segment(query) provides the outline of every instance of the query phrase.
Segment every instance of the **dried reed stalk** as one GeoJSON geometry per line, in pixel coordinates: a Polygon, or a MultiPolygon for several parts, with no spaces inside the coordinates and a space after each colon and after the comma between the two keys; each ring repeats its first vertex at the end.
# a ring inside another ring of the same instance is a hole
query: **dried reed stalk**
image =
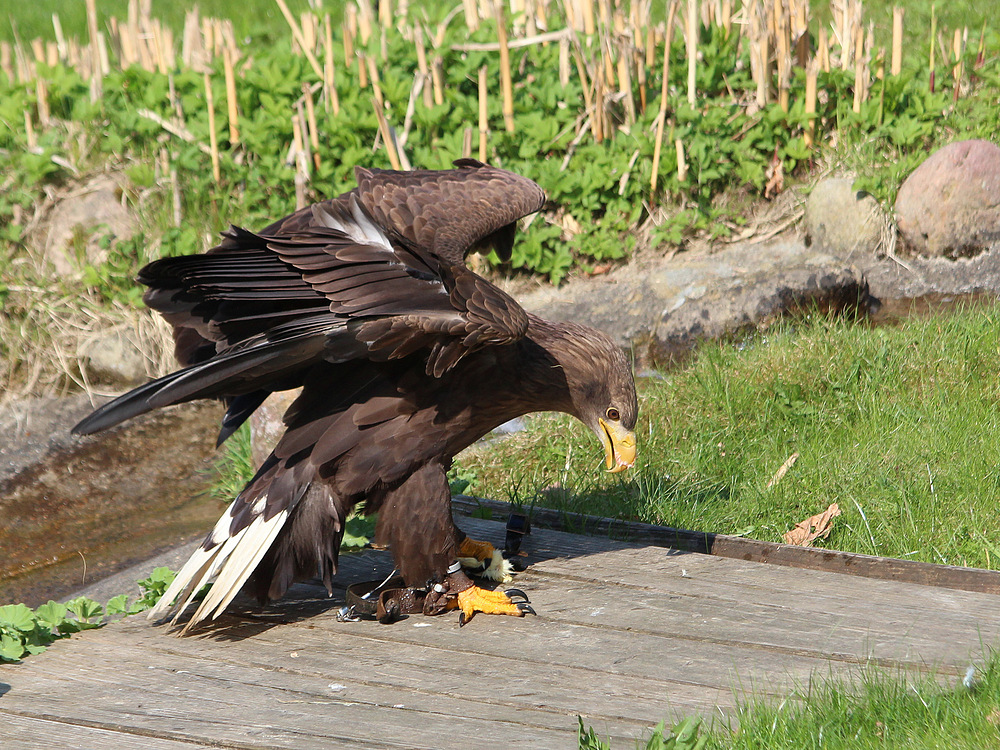
{"type": "Polygon", "coordinates": [[[354,48],[354,40],[356,35],[357,17],[356,6],[349,4],[346,9],[345,15],[345,19],[342,25],[343,33],[344,58],[345,66],[348,70],[352,67],[355,55],[354,48]]]}
{"type": "Polygon", "coordinates": [[[358,8],[357,20],[358,24],[358,31],[362,46],[366,46],[371,36],[373,28],[375,15],[370,0],[356,0],[358,8]]]}
{"type": "Polygon", "coordinates": [[[505,16],[502,3],[498,2],[494,6],[496,15],[498,38],[500,49],[500,70],[502,94],[502,106],[506,132],[511,133],[515,132],[515,125],[513,107],[512,80],[505,16]]]}
{"type": "Polygon", "coordinates": [[[210,143],[209,146],[211,155],[213,178],[217,185],[221,180],[221,171],[216,130],[214,99],[210,76],[208,72],[204,72],[204,87],[205,91],[210,143]]]}
{"type": "Polygon", "coordinates": [[[361,90],[368,88],[369,82],[367,59],[367,54],[362,50],[357,51],[358,67],[358,83],[361,90]]]}
{"type": "Polygon", "coordinates": [[[238,119],[238,105],[231,49],[227,46],[223,47],[224,70],[229,131],[229,140],[231,145],[237,145],[240,141],[238,119]]]}
{"type": "Polygon", "coordinates": [[[433,97],[431,77],[429,71],[423,29],[421,25],[417,24],[414,29],[414,43],[416,48],[418,67],[418,73],[423,80],[422,92],[424,105],[428,109],[432,107],[434,102],[433,97]]]}
{"type": "Polygon", "coordinates": [[[580,5],[581,5],[583,20],[583,29],[586,36],[593,36],[596,30],[595,16],[593,6],[593,0],[581,0],[580,5]]]}
{"type": "Polygon", "coordinates": [[[807,65],[805,99],[804,110],[807,120],[807,125],[803,137],[806,146],[810,147],[814,144],[815,130],[815,120],[817,97],[817,86],[818,74],[820,66],[818,59],[815,58],[807,65]]]}
{"type": "Polygon", "coordinates": [[[935,4],[932,2],[931,9],[930,42],[929,59],[929,88],[932,94],[935,90],[935,43],[937,35],[936,20],[936,11],[935,4]]]}
{"type": "Polygon", "coordinates": [[[463,0],[463,7],[467,29],[471,33],[475,31],[479,28],[479,15],[476,0],[463,0]]]}
{"type": "Polygon", "coordinates": [[[985,40],[986,20],[984,19],[983,25],[981,31],[974,68],[977,70],[982,67],[985,61],[985,40]]]}
{"type": "Polygon", "coordinates": [[[324,106],[327,111],[332,111],[334,116],[338,116],[340,109],[339,99],[335,83],[335,66],[333,49],[331,20],[329,14],[325,14],[324,19],[324,74],[323,78],[324,106]]]}
{"type": "Polygon", "coordinates": [[[319,150],[318,128],[315,111],[312,88],[309,83],[303,81],[302,85],[303,97],[305,105],[306,123],[308,125],[309,137],[313,167],[318,170],[321,164],[319,150]]]}
{"type": "Polygon", "coordinates": [[[954,32],[953,45],[953,51],[955,63],[953,67],[954,93],[953,100],[958,101],[960,93],[961,81],[963,76],[964,68],[963,58],[967,39],[968,30],[966,27],[963,34],[957,27],[954,32]]]}
{"type": "Polygon", "coordinates": [[[296,169],[294,181],[296,197],[296,210],[300,210],[308,206],[307,187],[308,178],[305,155],[301,133],[301,121],[298,114],[293,114],[291,120],[292,124],[294,161],[296,169]]]}
{"type": "Polygon", "coordinates": [[[36,98],[38,114],[39,124],[43,129],[48,127],[50,122],[50,110],[48,100],[47,84],[43,77],[39,76],[35,80],[36,98]]]}
{"type": "Polygon", "coordinates": [[[485,163],[487,159],[488,133],[487,90],[487,66],[483,65],[478,71],[479,137],[479,160],[485,163]]]}
{"type": "Polygon", "coordinates": [[[559,41],[559,76],[560,86],[564,88],[569,85],[570,73],[570,42],[568,38],[564,38],[559,41]]]}
{"type": "Polygon", "coordinates": [[[687,83],[687,100],[689,104],[694,105],[696,101],[696,74],[697,54],[698,22],[698,7],[697,0],[688,0],[687,28],[686,43],[688,68],[687,83]]]}
{"type": "Polygon", "coordinates": [[[623,42],[619,52],[617,66],[617,74],[619,91],[623,96],[623,100],[625,107],[626,119],[626,123],[629,127],[635,122],[636,116],[636,109],[632,91],[632,86],[630,74],[630,69],[628,57],[628,51],[624,46],[628,42],[623,42]]]}
{"type": "Polygon", "coordinates": [[[364,61],[370,78],[372,88],[376,103],[380,109],[384,109],[384,97],[382,92],[377,68],[374,59],[366,56],[364,61]]]}
{"type": "Polygon", "coordinates": [[[656,192],[658,180],[658,172],[661,155],[668,103],[670,58],[676,16],[679,6],[679,0],[671,0],[668,10],[664,41],[664,53],[661,77],[661,87],[657,120],[657,126],[653,158],[650,188],[652,193],[656,192]]]}
{"type": "Polygon", "coordinates": [[[66,40],[63,31],[58,13],[52,13],[52,22],[59,58],[61,60],[65,60],[67,52],[66,40]]]}
{"type": "MultiPolygon", "coordinates": [[[[297,144],[300,146],[303,158],[303,162],[301,168],[308,178],[311,173],[310,169],[312,160],[311,141],[310,136],[308,131],[307,120],[304,108],[304,102],[301,97],[295,104],[297,123],[300,134],[297,144]]],[[[307,89],[309,84],[305,84],[307,89]]]]}
{"type": "Polygon", "coordinates": [[[86,0],[86,11],[88,28],[90,40],[90,69],[91,73],[90,92],[91,102],[97,102],[102,96],[102,69],[101,54],[99,49],[100,37],[96,11],[96,0],[86,0]]]}
{"type": "Polygon", "coordinates": [[[304,55],[315,73],[319,79],[323,80],[323,70],[303,36],[302,32],[294,17],[289,10],[285,0],[275,0],[291,30],[294,39],[299,45],[304,55]]]}
{"type": "Polygon", "coordinates": [[[393,169],[398,170],[402,169],[399,155],[396,149],[395,140],[392,136],[382,108],[377,101],[373,98],[373,105],[377,119],[379,131],[383,140],[390,163],[393,169]]]}
{"type": "Polygon", "coordinates": [[[30,111],[25,108],[24,112],[25,128],[27,149],[30,153],[34,151],[38,148],[37,139],[32,120],[30,111]]]}
{"type": "Polygon", "coordinates": [[[572,52],[574,60],[581,83],[584,98],[585,110],[589,112],[593,109],[594,105],[592,90],[592,85],[582,53],[578,39],[574,38],[573,43],[572,52]]]}
{"type": "Polygon", "coordinates": [[[7,77],[11,81],[15,80],[15,72],[12,63],[12,47],[10,43],[5,41],[0,41],[0,69],[7,77]]]}

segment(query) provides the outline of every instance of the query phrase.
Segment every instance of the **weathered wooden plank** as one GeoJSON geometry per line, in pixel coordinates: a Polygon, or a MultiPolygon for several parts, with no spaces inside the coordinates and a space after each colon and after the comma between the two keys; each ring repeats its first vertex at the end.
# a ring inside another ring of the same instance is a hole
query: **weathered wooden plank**
{"type": "MultiPolygon", "coordinates": [[[[781,544],[710,532],[702,532],[592,516],[533,506],[529,513],[533,525],[539,528],[571,531],[576,533],[653,545],[753,562],[832,572],[849,575],[1000,595],[1000,571],[937,564],[817,548],[781,544]]],[[[485,507],[499,518],[512,511],[510,504],[485,499],[458,496],[452,500],[456,513],[470,513],[485,507]]]]}
{"type": "MultiPolygon", "coordinates": [[[[129,639],[146,652],[153,650],[181,659],[190,656],[306,673],[343,674],[374,684],[398,684],[414,689],[464,684],[462,696],[515,709],[544,707],[570,717],[577,713],[609,719],[640,718],[651,725],[663,718],[663,695],[671,695],[678,706],[709,713],[722,699],[729,706],[739,677],[752,678],[760,685],[764,670],[751,674],[760,653],[709,644],[700,649],[647,634],[612,631],[597,634],[594,629],[539,619],[519,620],[480,617],[462,631],[448,616],[441,618],[414,617],[389,627],[370,623],[333,623],[330,618],[254,632],[248,630],[243,640],[236,638],[237,627],[226,631],[224,645],[214,638],[176,640],[158,635],[133,634],[129,639]],[[603,686],[601,693],[580,692],[579,686],[598,678],[603,686]],[[632,652],[648,657],[622,667],[632,652]],[[603,653],[595,653],[594,643],[598,641],[603,653]]],[[[827,671],[826,659],[789,658],[779,653],[767,664],[767,672],[781,676],[782,688],[788,674],[806,680],[812,670],[827,671]]]]}
{"type": "MultiPolygon", "coordinates": [[[[532,747],[565,748],[575,735],[575,719],[539,709],[511,710],[507,707],[448,694],[430,684],[425,689],[387,688],[339,673],[310,675],[288,670],[241,665],[193,656],[121,649],[119,645],[81,638],[44,663],[26,664],[25,674],[3,700],[7,710],[110,728],[142,729],[155,735],[179,741],[201,740],[257,747],[324,748],[339,744],[375,747],[464,748],[472,738],[488,736],[500,746],[516,746],[527,740],[532,747]],[[93,664],[114,664],[114,669],[94,674],[93,664]]],[[[634,719],[607,724],[613,736],[627,742],[640,734],[645,727],[634,719]]],[[[223,655],[229,644],[216,644],[223,655]]]]}
{"type": "Polygon", "coordinates": [[[849,578],[836,573],[769,566],[697,554],[675,554],[670,550],[654,547],[612,550],[600,556],[543,560],[532,567],[532,573],[568,577],[614,586],[631,586],[663,595],[694,596],[739,605],[747,601],[752,606],[765,606],[812,615],[854,615],[876,624],[882,616],[896,620],[932,619],[943,624],[962,626],[996,621],[1000,596],[873,579],[849,578]]]}
{"type": "MultiPolygon", "coordinates": [[[[67,723],[61,720],[43,719],[11,713],[0,709],[0,746],[7,750],[37,750],[44,747],[55,748],[62,750],[96,750],[100,748],[113,748],[117,750],[207,750],[221,746],[217,745],[210,746],[199,742],[192,743],[159,738],[148,734],[100,728],[78,723],[67,723]]],[[[228,744],[221,747],[235,747],[228,744]]]]}
{"type": "MultiPolygon", "coordinates": [[[[539,577],[552,576],[566,580],[534,602],[542,617],[577,622],[573,615],[585,601],[593,611],[629,612],[619,626],[642,630],[648,620],[658,624],[655,634],[700,641],[715,639],[721,644],[746,643],[748,647],[774,648],[781,643],[789,654],[841,660],[880,659],[891,665],[931,663],[947,657],[951,669],[963,669],[961,662],[979,655],[982,642],[991,643],[997,634],[998,597],[910,584],[899,584],[875,579],[847,578],[839,574],[771,566],[638,545],[617,544],[607,553],[574,557],[547,554],[554,549],[568,549],[576,535],[544,531],[541,558],[516,583],[531,593],[539,577]],[[705,629],[703,622],[718,623],[713,629],[705,629]],[[581,582],[593,582],[596,588],[579,586],[581,582]]],[[[264,618],[289,619],[291,609],[264,618]]],[[[477,532],[489,531],[488,522],[478,521],[477,532]]],[[[525,542],[533,560],[536,541],[525,542]]],[[[594,624],[585,617],[580,624],[594,624]]]]}

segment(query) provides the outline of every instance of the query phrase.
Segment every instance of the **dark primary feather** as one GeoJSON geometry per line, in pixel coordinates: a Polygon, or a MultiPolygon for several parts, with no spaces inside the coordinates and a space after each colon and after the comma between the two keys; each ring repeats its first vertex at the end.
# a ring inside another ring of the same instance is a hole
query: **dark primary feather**
{"type": "MultiPolygon", "coordinates": [[[[187,367],[117,398],[77,425],[75,432],[92,433],[161,406],[206,397],[225,398],[228,405],[219,440],[227,438],[273,391],[302,388],[284,417],[286,432],[182,573],[189,590],[215,571],[230,586],[250,585],[262,600],[280,596],[292,581],[320,573],[329,586],[347,513],[358,504],[379,515],[377,537],[390,546],[403,576],[413,585],[440,579],[457,554],[446,475],[455,454],[503,422],[531,411],[560,410],[576,415],[595,431],[610,405],[619,411],[624,428],[634,428],[636,405],[630,365],[620,350],[604,335],[579,325],[550,323],[527,314],[511,297],[463,265],[466,253],[491,246],[508,255],[517,219],[542,207],[545,193],[526,178],[464,159],[456,170],[401,173],[357,168],[357,189],[295,213],[257,233],[231,227],[219,245],[202,255],[158,260],[142,270],[138,279],[149,287],[144,300],[173,325],[178,358],[187,367]]],[[[203,604],[221,611],[230,599],[220,595],[203,604]]]]}

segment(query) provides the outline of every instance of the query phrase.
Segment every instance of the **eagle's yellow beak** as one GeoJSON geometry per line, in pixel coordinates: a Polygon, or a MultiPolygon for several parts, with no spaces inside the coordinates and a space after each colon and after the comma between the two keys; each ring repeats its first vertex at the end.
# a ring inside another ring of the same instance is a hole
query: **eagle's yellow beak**
{"type": "Polygon", "coordinates": [[[618,422],[607,422],[602,417],[599,421],[601,429],[599,436],[606,452],[606,467],[609,472],[616,473],[631,467],[634,463],[636,455],[636,438],[633,432],[623,428],[618,422]]]}

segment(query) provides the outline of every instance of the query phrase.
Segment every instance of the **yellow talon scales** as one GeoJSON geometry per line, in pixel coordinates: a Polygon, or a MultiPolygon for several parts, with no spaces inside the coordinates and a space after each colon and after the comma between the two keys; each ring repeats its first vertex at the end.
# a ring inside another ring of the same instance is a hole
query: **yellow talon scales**
{"type": "Polygon", "coordinates": [[[505,583],[512,580],[513,567],[509,561],[503,558],[502,552],[496,549],[488,542],[482,542],[474,540],[467,536],[460,542],[458,556],[463,568],[470,570],[477,576],[505,583]]]}
{"type": "Polygon", "coordinates": [[[461,624],[465,624],[478,612],[489,614],[501,614],[522,617],[526,611],[534,612],[523,604],[519,607],[508,595],[501,591],[493,591],[476,586],[472,586],[458,593],[456,606],[462,610],[461,624]]]}

